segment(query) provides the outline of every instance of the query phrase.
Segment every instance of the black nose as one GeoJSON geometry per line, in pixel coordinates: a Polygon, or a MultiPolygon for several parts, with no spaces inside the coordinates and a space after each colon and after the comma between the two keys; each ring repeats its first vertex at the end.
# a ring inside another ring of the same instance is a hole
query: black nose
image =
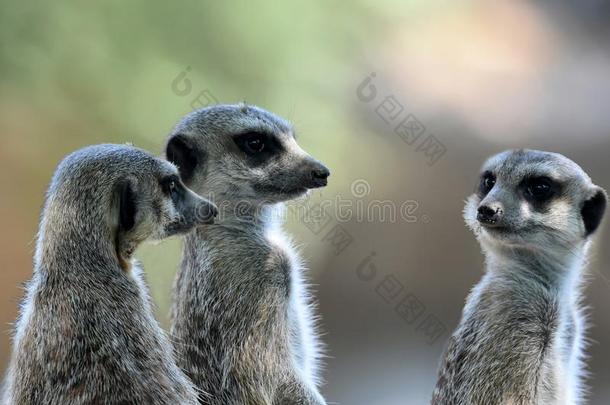
{"type": "Polygon", "coordinates": [[[322,187],[327,185],[327,180],[330,175],[330,172],[328,168],[321,164],[320,164],[311,171],[311,177],[314,187],[322,187]]]}
{"type": "Polygon", "coordinates": [[[481,205],[478,209],[477,219],[484,224],[489,225],[495,225],[501,218],[502,214],[502,210],[500,207],[496,207],[487,205],[481,205]]]}

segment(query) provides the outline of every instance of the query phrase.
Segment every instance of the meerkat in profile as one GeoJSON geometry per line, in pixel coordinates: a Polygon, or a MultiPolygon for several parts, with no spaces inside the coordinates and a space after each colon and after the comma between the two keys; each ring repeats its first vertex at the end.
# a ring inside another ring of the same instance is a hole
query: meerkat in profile
{"type": "Polygon", "coordinates": [[[16,326],[13,351],[5,383],[3,401],[5,405],[96,404],[196,404],[198,395],[194,386],[177,366],[170,342],[154,318],[147,286],[139,266],[132,258],[133,251],[143,240],[164,238],[174,234],[187,232],[195,226],[210,222],[217,211],[215,206],[184,187],[175,166],[136,148],[122,145],[99,145],[85,148],[68,155],[58,167],[48,190],[41,219],[34,261],[34,274],[28,285],[16,326]]]}
{"type": "Polygon", "coordinates": [[[580,301],[587,250],[592,236],[598,227],[604,214],[607,198],[605,191],[592,183],[588,175],[574,162],[559,154],[532,150],[505,151],[490,158],[483,166],[478,191],[468,199],[464,212],[466,222],[476,235],[486,259],[486,273],[468,297],[460,324],[450,340],[439,374],[439,378],[433,397],[432,404],[538,404],[580,404],[583,396],[582,365],[585,326],[580,301]]]}
{"type": "Polygon", "coordinates": [[[175,128],[166,145],[166,157],[178,166],[184,182],[196,192],[208,197],[219,206],[221,213],[209,232],[194,231],[186,236],[182,263],[175,284],[172,308],[171,335],[179,354],[179,364],[196,385],[211,396],[200,398],[201,403],[219,405],[282,404],[325,404],[319,392],[319,347],[315,333],[311,305],[299,257],[278,224],[283,202],[304,195],[309,189],[326,186],[329,170],[298,146],[291,124],[271,113],[253,106],[239,105],[220,105],[196,111],[185,117],[175,128]]]}

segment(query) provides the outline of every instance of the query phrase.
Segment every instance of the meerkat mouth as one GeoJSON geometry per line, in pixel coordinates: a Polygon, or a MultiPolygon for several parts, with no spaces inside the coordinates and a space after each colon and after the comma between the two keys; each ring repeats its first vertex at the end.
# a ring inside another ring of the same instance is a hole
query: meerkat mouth
{"type": "Polygon", "coordinates": [[[480,226],[485,229],[495,231],[500,231],[504,230],[505,231],[510,229],[510,228],[504,225],[502,225],[496,222],[493,223],[479,222],[480,226]]]}
{"type": "Polygon", "coordinates": [[[282,187],[274,185],[266,184],[259,184],[254,186],[256,190],[267,193],[271,193],[284,196],[290,197],[294,197],[302,195],[308,192],[309,188],[304,186],[288,187],[282,187]]]}
{"type": "Polygon", "coordinates": [[[499,238],[508,237],[512,235],[515,235],[515,231],[511,228],[505,225],[491,224],[480,223],[480,229],[484,231],[488,235],[495,238],[499,238]]]}
{"type": "Polygon", "coordinates": [[[281,194],[292,199],[292,198],[296,198],[304,195],[307,194],[310,189],[305,187],[300,187],[302,188],[297,188],[289,190],[284,190],[281,194]]]}
{"type": "Polygon", "coordinates": [[[487,239],[511,248],[522,248],[530,246],[529,235],[527,231],[523,229],[517,229],[507,226],[497,226],[493,227],[487,226],[482,226],[481,234],[487,239]]]}
{"type": "Polygon", "coordinates": [[[497,219],[483,219],[477,218],[477,222],[481,228],[489,230],[505,230],[510,228],[502,221],[497,219]]]}

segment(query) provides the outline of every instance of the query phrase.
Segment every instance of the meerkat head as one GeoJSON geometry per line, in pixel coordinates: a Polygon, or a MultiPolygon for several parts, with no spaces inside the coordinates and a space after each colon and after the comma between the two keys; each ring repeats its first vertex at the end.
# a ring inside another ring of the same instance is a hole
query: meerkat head
{"type": "Polygon", "coordinates": [[[255,204],[275,203],[289,200],[303,195],[310,189],[326,186],[330,172],[324,165],[304,151],[296,142],[293,128],[288,122],[273,114],[258,107],[243,105],[219,105],[195,111],[188,115],[175,127],[166,144],[165,152],[167,159],[177,165],[184,181],[197,192],[209,194],[215,202],[228,201],[244,201],[255,204]]]}
{"type": "Polygon", "coordinates": [[[605,210],[607,198],[605,191],[592,183],[590,178],[577,164],[560,154],[530,150],[515,150],[500,153],[487,160],[482,168],[476,191],[468,200],[464,212],[465,221],[473,230],[481,242],[493,246],[523,247],[533,250],[542,250],[550,248],[569,248],[587,240],[599,226],[605,210]]]}
{"type": "Polygon", "coordinates": [[[213,222],[217,209],[213,204],[197,195],[182,184],[177,168],[172,164],[134,147],[123,145],[97,145],[84,148],[67,156],[58,167],[48,192],[43,224],[47,225],[44,232],[53,234],[48,240],[89,240],[93,246],[109,239],[113,244],[121,265],[125,263],[139,244],[146,240],[157,240],[188,231],[196,226],[213,222]]]}

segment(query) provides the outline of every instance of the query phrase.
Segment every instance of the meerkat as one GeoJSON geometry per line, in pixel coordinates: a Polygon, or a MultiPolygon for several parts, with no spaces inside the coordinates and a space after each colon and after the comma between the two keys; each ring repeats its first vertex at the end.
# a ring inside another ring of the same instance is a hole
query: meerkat
{"type": "Polygon", "coordinates": [[[196,389],[176,364],[171,344],[154,317],[148,290],[140,267],[132,256],[135,248],[146,239],[159,239],[188,231],[195,226],[212,222],[218,208],[183,186],[175,166],[134,147],[108,144],[86,147],[67,156],[57,168],[46,195],[35,252],[33,277],[28,284],[14,334],[14,348],[5,382],[3,404],[33,405],[46,404],[196,404],[198,394],[196,389]]]}
{"type": "Polygon", "coordinates": [[[179,354],[179,365],[201,390],[211,395],[200,399],[201,403],[218,405],[271,404],[326,404],[319,391],[319,347],[308,289],[304,279],[302,261],[279,225],[283,202],[302,196],[310,189],[326,186],[330,172],[324,165],[305,152],[296,142],[293,127],[285,120],[263,109],[242,104],[216,106],[194,111],[179,122],[169,137],[165,150],[167,159],[176,164],[186,185],[218,204],[221,213],[208,232],[193,231],[186,236],[182,262],[175,282],[171,315],[171,335],[179,354]]]}
{"type": "Polygon", "coordinates": [[[448,345],[432,400],[432,404],[513,404],[517,405],[580,404],[584,393],[582,363],[585,322],[580,302],[586,256],[591,237],[598,227],[605,211],[607,196],[605,191],[592,183],[588,175],[574,162],[559,154],[532,150],[514,150],[501,153],[490,158],[483,166],[477,192],[468,198],[464,211],[465,221],[476,235],[486,259],[486,272],[467,299],[461,320],[448,345]]]}

